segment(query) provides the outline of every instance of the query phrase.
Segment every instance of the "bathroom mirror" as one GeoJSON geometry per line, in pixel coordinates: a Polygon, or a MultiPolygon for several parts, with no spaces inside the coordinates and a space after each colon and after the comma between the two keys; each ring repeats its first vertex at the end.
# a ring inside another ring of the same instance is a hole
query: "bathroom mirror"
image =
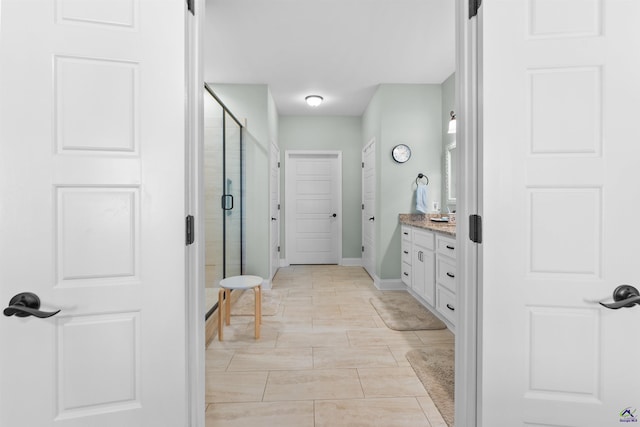
{"type": "Polygon", "coordinates": [[[446,146],[445,159],[445,187],[447,201],[447,205],[456,205],[456,186],[457,188],[456,177],[457,173],[456,169],[457,161],[458,163],[457,157],[456,142],[454,141],[446,146]]]}

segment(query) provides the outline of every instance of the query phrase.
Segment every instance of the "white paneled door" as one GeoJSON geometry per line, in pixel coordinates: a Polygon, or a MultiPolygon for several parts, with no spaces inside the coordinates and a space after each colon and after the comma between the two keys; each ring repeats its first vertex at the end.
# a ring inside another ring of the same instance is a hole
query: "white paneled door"
{"type": "Polygon", "coordinates": [[[339,264],[341,257],[341,152],[300,152],[287,151],[285,155],[286,235],[286,251],[287,261],[291,264],[339,264]]]}
{"type": "Polygon", "coordinates": [[[375,196],[376,188],[375,159],[375,140],[373,140],[362,150],[362,252],[362,262],[363,266],[371,277],[375,279],[375,253],[376,249],[375,242],[375,218],[376,200],[375,196]]]}
{"type": "Polygon", "coordinates": [[[279,268],[280,258],[280,150],[275,144],[271,144],[270,163],[270,252],[270,264],[271,268],[270,275],[271,280],[279,268]]]}
{"type": "Polygon", "coordinates": [[[28,291],[40,297],[42,311],[61,311],[50,318],[6,316],[20,310],[20,302],[0,316],[0,425],[34,427],[186,426],[185,291],[184,201],[185,81],[185,2],[162,0],[1,0],[0,5],[0,301],[6,308],[14,296],[28,291]]]}
{"type": "Polygon", "coordinates": [[[640,128],[638,124],[638,105],[640,101],[640,3],[636,0],[486,0],[481,9],[481,52],[484,232],[482,252],[481,407],[482,426],[565,426],[598,427],[633,425],[640,419],[640,389],[636,366],[640,358],[640,306],[611,310],[598,304],[598,300],[611,300],[614,289],[623,283],[640,287],[640,273],[636,259],[640,251],[640,189],[640,128]]]}

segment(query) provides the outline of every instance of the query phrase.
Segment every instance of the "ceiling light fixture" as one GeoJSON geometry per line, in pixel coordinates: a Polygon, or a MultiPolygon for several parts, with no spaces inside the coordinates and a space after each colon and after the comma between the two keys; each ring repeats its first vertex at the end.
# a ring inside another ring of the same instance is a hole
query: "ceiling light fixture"
{"type": "Polygon", "coordinates": [[[305,97],[305,99],[308,105],[312,107],[316,107],[320,105],[323,101],[323,97],[318,95],[310,95],[305,97]]]}
{"type": "Polygon", "coordinates": [[[456,116],[454,111],[451,111],[450,114],[451,118],[449,124],[448,130],[448,134],[455,134],[456,132],[457,127],[456,122],[456,116]]]}

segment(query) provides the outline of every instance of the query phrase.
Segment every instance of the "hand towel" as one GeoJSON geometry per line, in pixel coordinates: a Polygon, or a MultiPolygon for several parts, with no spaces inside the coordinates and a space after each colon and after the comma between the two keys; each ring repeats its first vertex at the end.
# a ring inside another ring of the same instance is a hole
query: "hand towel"
{"type": "Polygon", "coordinates": [[[427,212],[427,185],[419,183],[416,190],[416,209],[418,212],[425,213],[427,212]]]}

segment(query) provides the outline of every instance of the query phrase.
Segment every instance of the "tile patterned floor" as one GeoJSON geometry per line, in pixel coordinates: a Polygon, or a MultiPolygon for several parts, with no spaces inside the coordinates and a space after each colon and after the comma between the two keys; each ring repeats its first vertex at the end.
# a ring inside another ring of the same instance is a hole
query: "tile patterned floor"
{"type": "Polygon", "coordinates": [[[230,326],[225,327],[225,339],[222,343],[215,339],[206,352],[206,427],[247,427],[268,426],[291,427],[368,427],[373,426],[396,427],[446,427],[444,421],[404,356],[410,349],[438,346],[453,346],[454,338],[448,330],[398,332],[387,328],[369,302],[369,298],[380,294],[365,271],[359,267],[323,266],[294,266],[280,269],[273,282],[273,292],[281,293],[282,301],[277,316],[264,316],[260,340],[253,339],[253,316],[233,316],[230,326]]]}

